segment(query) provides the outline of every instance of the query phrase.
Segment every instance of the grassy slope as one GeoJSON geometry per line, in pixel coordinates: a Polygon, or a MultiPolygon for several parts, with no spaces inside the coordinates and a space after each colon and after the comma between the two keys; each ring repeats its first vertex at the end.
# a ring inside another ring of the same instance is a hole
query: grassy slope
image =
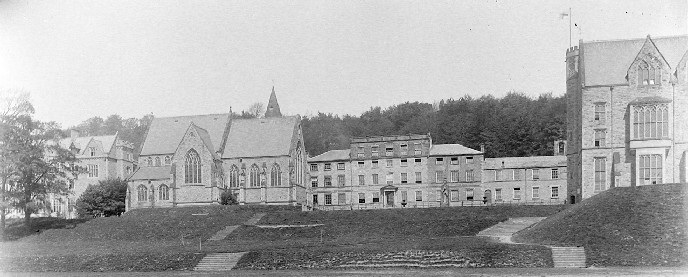
{"type": "Polygon", "coordinates": [[[637,187],[614,188],[590,198],[560,213],[548,218],[532,228],[520,231],[513,236],[515,241],[565,246],[580,245],[585,246],[589,264],[606,266],[619,265],[666,265],[675,266],[688,264],[688,230],[686,219],[687,188],[685,184],[673,184],[637,187]]]}
{"type": "Polygon", "coordinates": [[[448,251],[464,253],[485,266],[548,266],[546,249],[541,247],[496,244],[482,239],[458,237],[474,235],[480,230],[511,217],[526,216],[547,216],[562,210],[563,206],[475,207],[318,212],[301,212],[292,207],[258,206],[211,206],[136,210],[119,217],[98,218],[77,225],[71,229],[52,229],[12,242],[3,243],[0,255],[0,268],[13,271],[33,270],[38,271],[77,271],[182,270],[191,268],[204,255],[195,253],[251,251],[242,262],[244,268],[286,268],[278,265],[295,265],[317,262],[346,255],[363,255],[411,250],[448,251]],[[239,225],[259,211],[268,213],[259,224],[306,224],[321,223],[325,226],[305,228],[263,229],[250,226],[242,226],[224,241],[211,242],[205,240],[227,225],[239,225]],[[202,250],[198,248],[198,240],[204,241],[202,250]],[[181,235],[185,235],[185,245],[181,244],[181,235]],[[191,215],[207,212],[209,215],[191,215]],[[319,241],[322,229],[323,241],[319,241]]]}

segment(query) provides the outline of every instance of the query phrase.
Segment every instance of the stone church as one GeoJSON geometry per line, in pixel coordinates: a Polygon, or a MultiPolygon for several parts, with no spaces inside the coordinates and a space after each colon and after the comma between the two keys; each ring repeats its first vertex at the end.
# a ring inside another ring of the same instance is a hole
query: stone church
{"type": "Polygon", "coordinates": [[[129,180],[126,206],[127,210],[142,208],[219,204],[221,194],[226,191],[231,192],[241,204],[296,205],[306,202],[305,181],[306,155],[299,116],[282,116],[273,87],[265,114],[263,118],[246,119],[232,118],[231,113],[157,118],[152,121],[143,144],[139,159],[139,167],[129,180]]]}
{"type": "Polygon", "coordinates": [[[688,124],[688,36],[679,36],[623,40],[579,42],[579,46],[568,49],[566,54],[567,66],[567,123],[568,197],[571,204],[613,187],[622,187],[687,182],[688,124]]]}

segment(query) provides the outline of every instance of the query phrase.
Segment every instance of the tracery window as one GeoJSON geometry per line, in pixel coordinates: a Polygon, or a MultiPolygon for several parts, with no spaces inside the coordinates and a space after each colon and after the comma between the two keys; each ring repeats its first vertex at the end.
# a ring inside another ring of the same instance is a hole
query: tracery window
{"type": "Polygon", "coordinates": [[[233,165],[230,170],[230,187],[239,187],[239,170],[237,166],[233,165]]]}
{"type": "Polygon", "coordinates": [[[167,185],[163,184],[164,185],[160,185],[159,190],[159,200],[169,200],[169,188],[167,185]]]}
{"type": "Polygon", "coordinates": [[[146,186],[142,185],[139,185],[137,190],[138,192],[138,200],[139,202],[146,201],[148,200],[147,193],[148,190],[146,186]]]}
{"type": "Polygon", "coordinates": [[[656,68],[650,65],[645,61],[641,61],[638,66],[638,85],[653,85],[661,83],[661,68],[656,68]]]}
{"type": "Polygon", "coordinates": [[[155,166],[161,166],[161,161],[160,157],[155,157],[155,166]]]}
{"type": "Polygon", "coordinates": [[[259,168],[257,165],[253,164],[251,167],[250,172],[250,187],[259,187],[260,185],[260,173],[259,168]]]}
{"type": "Polygon", "coordinates": [[[272,167],[270,177],[270,182],[271,186],[281,186],[281,175],[280,168],[278,164],[274,164],[272,167]]]}
{"type": "Polygon", "coordinates": [[[201,164],[200,157],[195,150],[192,149],[187,152],[185,162],[185,183],[193,183],[197,184],[202,182],[201,177],[201,164]]]}
{"type": "Polygon", "coordinates": [[[669,119],[668,106],[663,104],[664,105],[655,105],[635,106],[633,109],[633,139],[657,139],[667,137],[669,136],[669,119]]]}
{"type": "Polygon", "coordinates": [[[165,156],[165,165],[170,165],[171,163],[171,157],[169,156],[165,156]]]}

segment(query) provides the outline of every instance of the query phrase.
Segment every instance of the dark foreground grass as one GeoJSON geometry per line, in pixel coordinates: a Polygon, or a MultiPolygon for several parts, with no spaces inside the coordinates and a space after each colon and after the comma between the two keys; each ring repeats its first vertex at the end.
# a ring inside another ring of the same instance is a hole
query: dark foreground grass
{"type": "Polygon", "coordinates": [[[43,217],[41,218],[31,218],[29,226],[25,225],[24,219],[9,219],[6,228],[3,240],[8,241],[20,239],[24,237],[35,235],[38,233],[53,229],[70,229],[76,227],[77,225],[88,221],[90,219],[65,219],[50,217],[43,217]]]}
{"type": "Polygon", "coordinates": [[[586,247],[587,264],[597,266],[684,266],[688,265],[688,226],[686,226],[687,193],[686,184],[666,184],[650,186],[614,188],[590,198],[562,212],[544,220],[533,228],[520,231],[514,235],[515,241],[564,246],[582,246],[586,247]]]}
{"type": "Polygon", "coordinates": [[[209,207],[194,207],[136,210],[117,218],[100,218],[79,224],[71,229],[50,230],[16,241],[3,243],[0,255],[0,267],[5,271],[133,271],[187,270],[193,267],[205,253],[222,252],[250,252],[239,264],[239,268],[280,268],[332,268],[346,262],[422,251],[464,259],[466,267],[526,267],[551,266],[548,249],[536,246],[498,244],[473,236],[479,231],[510,217],[533,216],[547,216],[562,210],[563,206],[470,207],[360,211],[310,212],[295,211],[294,207],[246,206],[213,206],[209,207]],[[242,226],[225,240],[212,242],[205,240],[227,225],[239,225],[258,212],[268,213],[259,224],[323,224],[322,226],[299,228],[260,228],[253,226],[242,226]]]}

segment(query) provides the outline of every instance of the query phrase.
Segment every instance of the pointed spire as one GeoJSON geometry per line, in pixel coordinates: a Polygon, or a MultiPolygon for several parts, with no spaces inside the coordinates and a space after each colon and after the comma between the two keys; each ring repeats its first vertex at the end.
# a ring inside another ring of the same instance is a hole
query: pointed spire
{"type": "Polygon", "coordinates": [[[270,96],[268,105],[265,114],[265,118],[274,117],[282,117],[282,116],[278,102],[276,96],[274,86],[272,88],[272,92],[270,96]]]}

